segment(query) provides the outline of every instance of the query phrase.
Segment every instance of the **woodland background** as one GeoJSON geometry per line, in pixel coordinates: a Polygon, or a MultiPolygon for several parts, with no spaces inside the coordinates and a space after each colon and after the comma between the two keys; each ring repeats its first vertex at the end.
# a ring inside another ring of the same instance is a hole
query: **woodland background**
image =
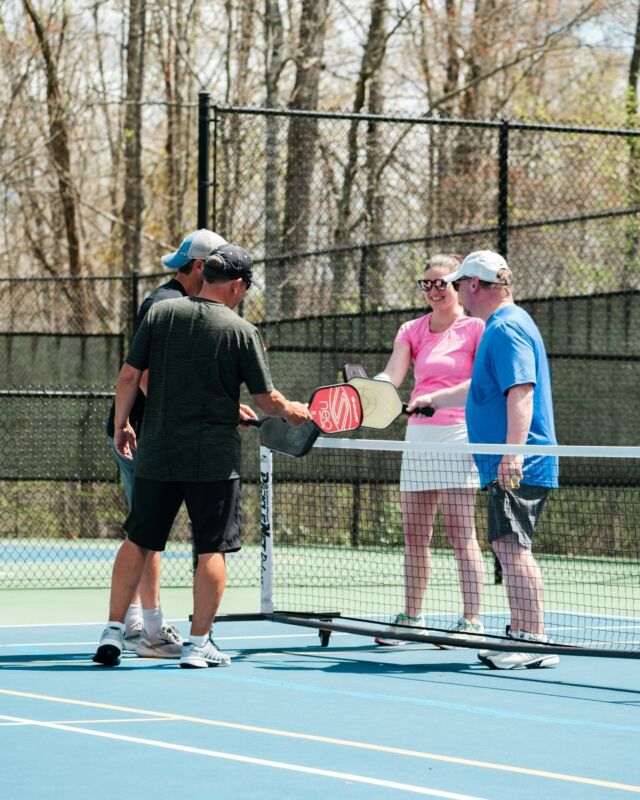
{"type": "MultiPolygon", "coordinates": [[[[640,416],[628,413],[640,385],[640,131],[637,90],[640,55],[640,2],[636,0],[174,0],[0,0],[0,538],[16,541],[3,577],[5,587],[108,585],[113,546],[102,555],[79,549],[76,539],[120,539],[125,503],[112,456],[104,441],[104,424],[138,302],[167,276],[158,259],[196,227],[198,96],[209,91],[213,103],[211,164],[216,230],[251,250],[267,291],[250,293],[240,312],[260,326],[276,385],[289,397],[305,400],[311,388],[338,379],[340,364],[364,360],[371,374],[383,368],[399,325],[422,312],[423,298],[416,285],[429,252],[497,247],[502,232],[516,279],[516,298],[536,317],[551,360],[557,435],[563,444],[639,444],[640,416]],[[500,227],[501,190],[509,221],[500,227]],[[508,158],[500,159],[508,126],[508,158]]],[[[588,479],[618,485],[633,495],[612,495],[607,530],[596,532],[603,552],[615,556],[627,539],[621,510],[634,503],[640,479],[627,463],[619,476],[604,460],[588,479]]],[[[248,432],[243,456],[247,544],[259,539],[258,438],[248,432]]],[[[191,558],[185,545],[180,574],[163,571],[165,584],[190,584],[191,558]]],[[[572,556],[591,546],[576,511],[576,536],[565,543],[572,556]]],[[[360,474],[356,465],[351,518],[360,520],[360,474]]],[[[294,514],[282,535],[309,535],[294,514]]],[[[373,517],[382,519],[386,495],[376,489],[373,517]]],[[[259,561],[237,580],[256,585],[259,561]]],[[[593,507],[579,498],[575,508],[588,517],[593,507]]],[[[176,540],[190,538],[183,518],[176,540]]],[[[401,437],[400,422],[384,438],[401,437]]]]}
{"type": "MultiPolygon", "coordinates": [[[[0,0],[0,278],[105,277],[161,272],[159,257],[196,226],[197,93],[207,90],[220,107],[273,108],[443,119],[520,121],[623,129],[638,128],[637,88],[640,59],[640,3],[630,0],[321,0],[96,0],[0,0]]],[[[296,281],[296,259],[277,264],[277,255],[440,233],[486,224],[495,218],[495,196],[475,180],[494,169],[495,133],[435,126],[414,139],[415,127],[305,119],[295,121],[236,114],[225,117],[218,136],[217,228],[224,236],[248,247],[257,260],[267,258],[268,294],[248,307],[255,321],[308,314],[314,299],[303,287],[314,281],[329,287],[319,312],[354,311],[358,301],[340,300],[340,280],[357,268],[338,254],[296,281]]],[[[608,207],[638,205],[638,139],[625,138],[549,150],[521,145],[521,207],[543,206],[546,215],[576,212],[594,190],[609,197],[608,207]],[[555,181],[555,199],[540,190],[555,181]]],[[[586,264],[596,255],[608,270],[617,253],[627,250],[625,268],[605,290],[638,288],[637,232],[627,232],[603,253],[601,230],[597,249],[579,255],[569,293],[586,293],[602,288],[602,277],[589,283],[586,264]]],[[[123,321],[113,313],[113,296],[85,280],[81,297],[76,292],[77,330],[121,331],[123,321]]],[[[382,287],[384,252],[371,252],[369,308],[404,307],[417,299],[392,296],[382,287]]],[[[530,247],[553,262],[554,294],[566,270],[561,237],[530,247]]],[[[22,310],[19,295],[11,300],[5,329],[14,330],[22,310]]],[[[420,256],[395,253],[396,265],[409,257],[419,278],[420,256]]],[[[447,248],[475,247],[483,241],[462,239],[447,248]]],[[[533,277],[525,287],[525,297],[541,294],[533,277]]],[[[41,306],[52,302],[43,290],[41,306]]]]}

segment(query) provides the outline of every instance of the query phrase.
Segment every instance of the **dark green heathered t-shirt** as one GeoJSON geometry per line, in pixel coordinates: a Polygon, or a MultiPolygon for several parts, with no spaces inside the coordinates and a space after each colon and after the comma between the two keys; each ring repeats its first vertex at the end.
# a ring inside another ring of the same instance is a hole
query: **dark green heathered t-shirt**
{"type": "Polygon", "coordinates": [[[240,388],[243,382],[252,395],[271,391],[273,387],[262,341],[256,328],[222,303],[191,297],[156,304],[150,310],[133,338],[126,361],[137,370],[149,369],[148,392],[136,466],[136,475],[152,480],[216,481],[239,477],[240,465],[240,434],[238,429],[240,388]]]}

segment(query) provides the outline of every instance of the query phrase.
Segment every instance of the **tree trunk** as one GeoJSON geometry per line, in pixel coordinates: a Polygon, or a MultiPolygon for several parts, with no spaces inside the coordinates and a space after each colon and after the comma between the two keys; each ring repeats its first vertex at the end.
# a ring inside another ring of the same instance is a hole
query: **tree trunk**
{"type": "Polygon", "coordinates": [[[185,235],[185,200],[190,178],[190,128],[193,122],[193,114],[187,101],[192,94],[194,79],[187,66],[191,58],[191,40],[188,33],[197,23],[196,6],[192,3],[185,5],[184,0],[175,0],[171,4],[156,7],[154,15],[157,21],[155,26],[160,62],[164,76],[167,120],[165,148],[166,160],[166,211],[168,240],[177,243],[185,235]]]}
{"type": "MultiPolygon", "coordinates": [[[[265,141],[265,246],[265,315],[267,321],[277,319],[280,313],[279,303],[281,271],[274,258],[281,251],[279,227],[280,223],[279,180],[279,154],[278,139],[279,121],[277,117],[267,115],[265,119],[266,128],[265,141]]],[[[283,46],[284,42],[282,17],[278,0],[265,0],[264,24],[266,49],[265,60],[266,108],[275,108],[278,104],[278,86],[280,73],[283,63],[283,46]]]]}
{"type": "Polygon", "coordinates": [[[127,40],[127,87],[126,92],[124,174],[124,202],[122,212],[123,229],[122,238],[123,265],[125,274],[140,270],[143,193],[141,155],[142,149],[142,121],[141,106],[144,78],[144,59],[146,28],[146,0],[129,0],[129,26],[127,40]]]}
{"type": "MultiPolygon", "coordinates": [[[[230,0],[226,0],[225,5],[227,16],[227,36],[225,66],[227,86],[225,100],[226,105],[242,106],[248,104],[249,100],[247,85],[248,75],[248,65],[253,38],[254,8],[251,0],[243,0],[239,7],[239,21],[236,34],[234,37],[234,20],[237,6],[230,0]]],[[[241,179],[241,165],[244,145],[242,127],[242,116],[238,114],[231,114],[222,116],[220,143],[221,141],[222,173],[221,200],[218,229],[221,235],[228,239],[247,236],[245,230],[236,228],[235,215],[236,208],[234,188],[241,179]]]]}
{"type": "MultiPolygon", "coordinates": [[[[386,239],[384,223],[385,218],[381,176],[384,159],[384,148],[380,124],[371,120],[367,127],[366,154],[366,193],[365,198],[366,220],[366,242],[386,239]]],[[[366,293],[361,302],[361,307],[384,308],[386,304],[384,295],[386,283],[385,267],[387,260],[380,248],[369,248],[366,266],[367,270],[363,289],[366,293]]],[[[383,61],[386,44],[387,0],[379,0],[372,9],[372,18],[370,34],[370,53],[372,63],[380,65],[383,61]]],[[[369,88],[369,114],[380,115],[384,113],[384,97],[380,70],[376,69],[372,75],[369,88]]]]}
{"type": "MultiPolygon", "coordinates": [[[[638,79],[640,71],[640,1],[638,7],[633,51],[631,56],[628,79],[626,115],[628,128],[638,129],[639,114],[638,109],[638,79]]],[[[640,229],[639,216],[631,217],[627,224],[626,239],[626,255],[622,280],[622,288],[626,289],[635,284],[634,277],[639,272],[638,251],[640,240],[640,229]]],[[[640,206],[640,139],[636,137],[629,137],[628,190],[629,206],[634,207],[640,206]]]]}
{"type": "MultiPolygon", "coordinates": [[[[46,31],[30,0],[23,0],[24,7],[34,26],[36,37],[44,63],[47,91],[47,106],[49,129],[49,139],[48,146],[56,174],[58,186],[58,193],[61,206],[67,245],[69,269],[70,276],[78,276],[82,275],[83,266],[79,220],[78,200],[71,173],[70,139],[67,123],[67,117],[57,72],[57,63],[46,31]]],[[[74,316],[79,330],[83,330],[86,323],[86,304],[84,300],[84,288],[78,283],[78,298],[74,316]]]]}
{"type": "MultiPolygon", "coordinates": [[[[384,32],[387,10],[387,0],[372,0],[370,24],[355,90],[352,112],[358,115],[364,107],[368,87],[373,81],[382,63],[386,50],[386,40],[384,32]]],[[[358,143],[358,120],[353,120],[350,125],[347,144],[347,158],[343,175],[342,188],[337,210],[337,222],[334,237],[336,246],[349,244],[351,239],[351,228],[352,224],[351,213],[352,197],[357,170],[359,152],[358,143]]],[[[333,263],[331,310],[338,310],[341,296],[342,277],[354,266],[353,256],[336,254],[333,263]]],[[[369,100],[371,104],[372,99],[370,90],[369,100]]]]}
{"type": "MultiPolygon", "coordinates": [[[[317,119],[291,117],[289,121],[287,144],[287,166],[286,171],[282,249],[284,253],[301,252],[307,249],[311,212],[311,188],[314,170],[318,125],[317,119]]],[[[326,29],[326,19],[328,0],[303,0],[299,32],[299,42],[296,58],[296,78],[289,105],[292,110],[316,110],[318,105],[319,85],[326,29]]],[[[295,316],[299,305],[300,266],[297,260],[289,260],[282,270],[287,273],[281,289],[281,308],[283,316],[295,316]]]]}

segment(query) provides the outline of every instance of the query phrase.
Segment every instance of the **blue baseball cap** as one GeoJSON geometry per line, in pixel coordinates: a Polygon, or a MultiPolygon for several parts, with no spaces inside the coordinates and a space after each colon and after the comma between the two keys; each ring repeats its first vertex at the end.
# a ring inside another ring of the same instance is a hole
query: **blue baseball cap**
{"type": "Polygon", "coordinates": [[[206,260],[210,253],[220,247],[226,244],[226,240],[218,234],[207,229],[199,229],[186,236],[179,247],[176,251],[167,255],[163,256],[161,260],[165,267],[172,269],[179,269],[187,265],[193,260],[206,260]]]}

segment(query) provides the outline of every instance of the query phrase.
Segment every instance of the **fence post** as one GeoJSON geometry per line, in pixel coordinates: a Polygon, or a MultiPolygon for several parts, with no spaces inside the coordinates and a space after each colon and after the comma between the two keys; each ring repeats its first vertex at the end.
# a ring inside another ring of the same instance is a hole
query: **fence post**
{"type": "Polygon", "coordinates": [[[131,300],[130,335],[133,335],[135,328],[138,314],[139,280],[140,274],[138,270],[134,269],[131,274],[131,300]]]}
{"type": "Polygon", "coordinates": [[[210,144],[209,122],[210,104],[210,92],[200,92],[198,96],[199,100],[198,109],[198,177],[197,200],[197,228],[207,228],[209,223],[209,166],[210,144]]]}
{"type": "Polygon", "coordinates": [[[213,106],[213,134],[214,138],[213,145],[213,162],[212,195],[213,201],[212,228],[215,232],[217,229],[218,187],[218,138],[219,122],[220,118],[218,112],[218,106],[213,106]]]}
{"type": "Polygon", "coordinates": [[[361,253],[359,275],[359,313],[362,315],[366,313],[366,303],[368,258],[368,247],[364,244],[361,248],[361,253]]]}
{"type": "Polygon", "coordinates": [[[497,251],[507,260],[508,248],[508,204],[509,182],[508,166],[509,144],[509,120],[503,119],[501,123],[499,134],[498,210],[498,232],[497,251]]]}

